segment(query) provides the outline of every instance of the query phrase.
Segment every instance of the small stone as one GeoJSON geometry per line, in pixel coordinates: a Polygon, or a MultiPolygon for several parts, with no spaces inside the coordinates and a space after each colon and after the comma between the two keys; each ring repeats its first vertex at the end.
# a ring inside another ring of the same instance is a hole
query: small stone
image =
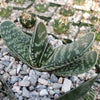
{"type": "Polygon", "coordinates": [[[86,73],[82,73],[84,74],[79,74],[78,77],[82,80],[84,80],[86,73]]]}
{"type": "Polygon", "coordinates": [[[28,87],[30,85],[30,81],[24,80],[23,80],[19,82],[19,86],[23,86],[28,87]]]}
{"type": "Polygon", "coordinates": [[[33,92],[30,92],[30,97],[36,96],[35,97],[39,96],[39,92],[35,91],[31,91],[33,92]]]}
{"type": "Polygon", "coordinates": [[[3,70],[4,69],[4,65],[0,63],[0,70],[3,70]]]}
{"type": "Polygon", "coordinates": [[[19,78],[16,76],[11,76],[11,81],[9,81],[13,84],[17,82],[18,82],[19,78]]]}
{"type": "Polygon", "coordinates": [[[9,73],[10,75],[15,76],[16,74],[16,69],[12,69],[9,73]]]}
{"type": "Polygon", "coordinates": [[[85,13],[84,12],[83,17],[86,19],[90,18],[90,14],[89,13],[85,13]]]}
{"type": "Polygon", "coordinates": [[[58,94],[60,93],[60,89],[54,89],[54,92],[58,94]]]}
{"type": "Polygon", "coordinates": [[[40,91],[47,88],[46,87],[45,85],[38,85],[36,88],[37,91],[40,91]]]}
{"type": "Polygon", "coordinates": [[[38,78],[38,77],[35,72],[34,70],[30,70],[29,75],[29,79],[32,85],[35,86],[37,82],[38,78]]]}
{"type": "Polygon", "coordinates": [[[74,83],[80,80],[77,78],[79,77],[73,76],[70,78],[73,83],[74,83]]]}
{"type": "Polygon", "coordinates": [[[25,75],[29,74],[28,73],[27,71],[20,71],[20,74],[25,75]]]}
{"type": "Polygon", "coordinates": [[[41,73],[43,73],[35,70],[36,75],[41,76],[41,73]]]}
{"type": "Polygon", "coordinates": [[[29,88],[30,91],[34,90],[34,88],[35,87],[31,86],[29,88]]]}
{"type": "Polygon", "coordinates": [[[30,70],[29,75],[31,77],[36,76],[36,74],[34,70],[30,70]]]}
{"type": "Polygon", "coordinates": [[[40,91],[40,96],[44,96],[48,95],[48,91],[45,89],[44,89],[40,91]]]}
{"type": "Polygon", "coordinates": [[[20,72],[21,68],[21,64],[18,64],[17,67],[17,74],[20,72]]]}
{"type": "Polygon", "coordinates": [[[38,82],[44,85],[48,85],[48,81],[44,79],[40,78],[39,77],[38,82]]]}
{"type": "Polygon", "coordinates": [[[24,76],[23,79],[23,81],[29,81],[29,77],[28,76],[24,76]]]}
{"type": "Polygon", "coordinates": [[[56,94],[54,95],[54,99],[56,99],[60,96],[57,94],[56,94]]]}
{"type": "Polygon", "coordinates": [[[49,93],[50,95],[54,95],[55,93],[53,90],[49,90],[49,93]]]}
{"type": "Polygon", "coordinates": [[[54,83],[53,86],[53,88],[58,89],[62,87],[62,84],[56,83],[54,83]]]}
{"type": "Polygon", "coordinates": [[[51,74],[50,81],[54,83],[57,83],[58,82],[58,78],[53,74],[51,74]]]}
{"type": "Polygon", "coordinates": [[[9,100],[9,98],[8,97],[4,97],[3,100],[9,100]]]}
{"type": "Polygon", "coordinates": [[[27,71],[27,65],[24,64],[23,67],[23,71],[27,71]]]}
{"type": "Polygon", "coordinates": [[[23,97],[21,96],[17,97],[20,99],[17,100],[23,100],[23,97]]]}
{"type": "Polygon", "coordinates": [[[35,86],[37,82],[37,77],[29,77],[29,82],[30,80],[31,85],[35,86]]]}
{"type": "Polygon", "coordinates": [[[10,62],[7,60],[3,60],[2,63],[3,64],[6,66],[10,66],[9,65],[10,62]]]}
{"type": "Polygon", "coordinates": [[[42,100],[52,100],[50,99],[45,96],[40,99],[42,100]]]}
{"type": "Polygon", "coordinates": [[[46,79],[50,78],[50,76],[48,72],[42,72],[41,78],[46,79]]]}
{"type": "Polygon", "coordinates": [[[7,82],[8,77],[9,79],[9,74],[7,73],[6,72],[3,76],[3,77],[7,82]]]}
{"type": "Polygon", "coordinates": [[[23,92],[20,90],[20,86],[13,86],[12,90],[15,92],[18,92],[16,93],[20,94],[23,92]]]}
{"type": "Polygon", "coordinates": [[[31,97],[30,96],[30,94],[28,90],[24,87],[23,88],[23,94],[22,95],[27,98],[31,97]]]}
{"type": "Polygon", "coordinates": [[[72,83],[69,79],[65,78],[64,81],[63,85],[62,86],[62,92],[66,92],[70,90],[72,85],[72,83]]]}
{"type": "Polygon", "coordinates": [[[63,78],[61,76],[58,80],[58,83],[61,84],[63,83],[63,78]]]}

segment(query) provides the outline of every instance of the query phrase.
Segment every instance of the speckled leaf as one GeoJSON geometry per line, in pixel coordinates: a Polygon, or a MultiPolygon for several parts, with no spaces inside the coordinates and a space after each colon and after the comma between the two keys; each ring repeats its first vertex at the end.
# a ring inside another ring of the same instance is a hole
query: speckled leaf
{"type": "Polygon", "coordinates": [[[36,27],[33,36],[32,34],[32,38],[30,42],[29,52],[31,63],[31,64],[36,66],[37,67],[38,66],[39,67],[48,60],[48,59],[51,55],[53,51],[52,47],[48,42],[47,33],[45,25],[43,23],[39,23],[36,27]]]}
{"type": "Polygon", "coordinates": [[[71,43],[66,45],[63,45],[55,49],[55,52],[53,54],[46,63],[46,64],[43,65],[41,69],[42,71],[44,69],[48,71],[54,70],[62,67],[67,66],[70,61],[74,61],[72,60],[76,58],[74,57],[77,57],[83,55],[89,48],[92,44],[94,40],[94,34],[90,33],[86,35],[77,41],[71,43]]]}
{"type": "Polygon", "coordinates": [[[25,63],[29,65],[30,67],[30,61],[29,56],[28,52],[29,54],[29,49],[30,37],[29,36],[24,34],[24,33],[19,30],[19,28],[17,28],[15,24],[9,21],[6,21],[0,25],[0,34],[3,39],[5,43],[13,54],[18,58],[24,62],[25,63]]]}
{"type": "Polygon", "coordinates": [[[87,91],[88,92],[95,81],[97,77],[96,75],[95,77],[94,77],[82,84],[76,88],[68,92],[56,99],[57,100],[83,100],[81,99],[85,94],[86,96],[87,91]]]}
{"type": "Polygon", "coordinates": [[[63,65],[65,67],[55,70],[54,73],[59,76],[68,76],[80,74],[88,71],[96,64],[97,59],[97,55],[96,51],[91,51],[93,52],[88,52],[83,55],[82,57],[77,57],[79,58],[74,59],[70,62],[68,63],[70,64],[66,63],[68,64],[67,66],[65,62],[65,66],[63,65]]]}
{"type": "Polygon", "coordinates": [[[83,98],[82,96],[82,100],[91,100],[95,100],[95,91],[91,88],[84,97],[84,99],[83,98]]]}

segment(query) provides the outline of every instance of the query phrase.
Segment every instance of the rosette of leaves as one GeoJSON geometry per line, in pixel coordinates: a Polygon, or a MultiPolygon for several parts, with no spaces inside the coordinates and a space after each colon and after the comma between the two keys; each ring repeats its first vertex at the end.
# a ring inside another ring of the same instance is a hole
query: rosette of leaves
{"type": "Polygon", "coordinates": [[[5,17],[5,18],[10,16],[12,12],[12,7],[6,6],[8,7],[1,7],[0,10],[0,15],[1,17],[5,17]]]}
{"type": "Polygon", "coordinates": [[[66,17],[60,17],[59,19],[55,19],[54,21],[53,28],[56,33],[60,34],[65,33],[69,30],[70,24],[71,23],[67,21],[66,17]]]}
{"type": "Polygon", "coordinates": [[[84,5],[85,1],[86,0],[74,0],[75,2],[75,4],[80,5],[84,5]]]}
{"type": "Polygon", "coordinates": [[[66,5],[64,6],[60,9],[60,14],[64,16],[73,16],[74,15],[74,11],[71,7],[71,6],[66,5]]]}
{"type": "Polygon", "coordinates": [[[20,23],[21,23],[23,27],[27,28],[31,28],[35,25],[36,21],[36,15],[30,11],[25,11],[21,14],[20,19],[20,23]]]}
{"type": "Polygon", "coordinates": [[[21,4],[25,2],[27,0],[14,0],[14,2],[21,4]]]}
{"type": "Polygon", "coordinates": [[[89,51],[89,49],[91,46],[94,40],[94,34],[91,33],[87,34],[83,37],[76,41],[72,42],[72,43],[60,46],[54,49],[53,48],[51,44],[50,44],[48,40],[48,36],[47,31],[45,25],[41,22],[35,27],[35,31],[33,32],[32,36],[25,34],[13,23],[9,21],[4,21],[0,26],[0,34],[2,38],[12,54],[21,60],[26,64],[32,68],[41,71],[49,71],[59,76],[68,76],[80,74],[90,70],[96,63],[97,59],[97,55],[96,51],[89,51]]]}
{"type": "Polygon", "coordinates": [[[35,7],[36,11],[44,13],[45,12],[48,10],[49,4],[40,2],[39,3],[35,3],[35,7]]]}

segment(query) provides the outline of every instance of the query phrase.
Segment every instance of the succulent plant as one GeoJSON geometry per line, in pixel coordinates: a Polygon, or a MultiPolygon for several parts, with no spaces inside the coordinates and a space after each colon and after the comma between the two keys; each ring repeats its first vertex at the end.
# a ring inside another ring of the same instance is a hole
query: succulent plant
{"type": "Polygon", "coordinates": [[[11,15],[12,9],[11,7],[7,6],[7,8],[2,8],[4,7],[0,8],[0,16],[3,17],[9,17],[11,15]]]}
{"type": "Polygon", "coordinates": [[[85,2],[85,0],[75,0],[75,4],[79,5],[83,5],[85,2]]]}
{"type": "Polygon", "coordinates": [[[66,17],[61,17],[59,18],[54,20],[54,24],[53,25],[54,31],[58,33],[59,34],[66,33],[68,31],[70,24],[71,23],[67,21],[66,17]]]}
{"type": "Polygon", "coordinates": [[[70,6],[66,4],[66,5],[61,8],[60,10],[60,14],[64,16],[73,16],[74,14],[74,10],[70,7],[72,6],[70,6]]]}
{"type": "Polygon", "coordinates": [[[21,4],[25,2],[27,0],[14,0],[14,2],[21,4]]]}
{"type": "Polygon", "coordinates": [[[41,71],[48,71],[55,73],[56,75],[63,76],[67,76],[84,73],[85,72],[91,69],[95,64],[97,60],[97,55],[96,51],[93,51],[89,52],[89,46],[90,48],[94,40],[94,34],[90,33],[86,35],[77,41],[73,42],[69,44],[63,45],[57,48],[53,49],[51,44],[49,43],[47,35],[47,32],[44,24],[41,22],[37,25],[34,32],[33,33],[32,37],[26,34],[19,30],[15,24],[9,21],[5,21],[7,22],[3,22],[0,26],[0,34],[5,43],[9,49],[10,52],[25,63],[26,64],[32,68],[41,71]]]}
{"type": "Polygon", "coordinates": [[[96,41],[100,41],[100,32],[98,32],[99,33],[96,33],[95,41],[96,39],[96,41]]]}
{"type": "Polygon", "coordinates": [[[91,22],[96,23],[98,21],[100,21],[100,19],[95,16],[92,16],[90,19],[91,22]]]}
{"type": "Polygon", "coordinates": [[[24,11],[20,17],[20,23],[21,23],[23,27],[27,28],[31,28],[35,25],[36,21],[36,15],[30,11],[24,11]]]}
{"type": "Polygon", "coordinates": [[[13,0],[5,0],[6,3],[8,3],[13,0]]]}
{"type": "Polygon", "coordinates": [[[12,7],[8,6],[5,0],[4,1],[0,1],[0,16],[3,17],[9,17],[10,16],[12,11],[12,7]]]}
{"type": "Polygon", "coordinates": [[[44,3],[44,0],[40,0],[42,1],[35,3],[35,7],[36,11],[44,13],[45,12],[48,10],[49,4],[48,5],[45,1],[44,3]]]}

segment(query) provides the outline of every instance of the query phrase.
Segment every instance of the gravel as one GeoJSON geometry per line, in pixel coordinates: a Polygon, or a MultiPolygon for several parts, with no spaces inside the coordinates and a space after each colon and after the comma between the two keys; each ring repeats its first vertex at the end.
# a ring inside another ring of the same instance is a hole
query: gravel
{"type": "Polygon", "coordinates": [[[62,92],[67,92],[71,89],[72,85],[72,81],[66,78],[65,77],[64,82],[62,86],[62,92]]]}
{"type": "MultiPolygon", "coordinates": [[[[25,64],[23,62],[16,59],[9,54],[8,51],[7,47],[4,44],[1,38],[0,40],[0,74],[2,74],[4,78],[11,87],[15,94],[18,98],[20,100],[53,100],[57,98],[63,94],[61,93],[64,93],[78,86],[85,81],[96,75],[96,73],[94,69],[92,69],[86,73],[75,76],[67,77],[59,77],[55,75],[48,72],[41,72],[30,68],[25,64]]],[[[73,17],[67,18],[72,22],[78,22],[84,17],[88,23],[89,20],[88,20],[90,16],[88,13],[84,13],[84,14],[80,11],[76,11],[73,17]]],[[[58,37],[70,38],[72,41],[74,37],[78,30],[78,27],[76,26],[70,26],[70,29],[68,34],[61,35],[58,37]]],[[[6,20],[10,20],[14,21],[17,18],[19,21],[18,17],[19,18],[21,11],[14,10],[9,18],[1,18],[0,16],[0,23],[6,20]]],[[[49,35],[48,38],[50,42],[53,46],[53,48],[60,47],[58,46],[63,45],[62,40],[58,40],[56,39],[51,35],[49,35]]],[[[54,17],[58,17],[59,16],[55,14],[50,21],[50,22],[47,26],[47,31],[53,34],[55,33],[51,25],[53,25],[54,19],[54,17]]],[[[89,27],[81,27],[80,31],[84,33],[85,34],[89,32],[89,27]]],[[[67,0],[64,0],[62,3],[62,0],[48,0],[51,2],[57,2],[61,4],[62,4],[67,0]]],[[[19,22],[16,22],[16,25],[22,30],[26,30],[21,26],[19,22]]],[[[18,6],[22,6],[22,7],[26,6],[31,3],[27,1],[29,0],[26,0],[26,3],[22,5],[17,5],[18,6]]],[[[51,9],[51,13],[49,12],[47,16],[51,16],[52,12],[55,8],[51,8],[48,10],[50,11],[51,9]]],[[[3,95],[3,100],[8,100],[8,98],[4,96],[3,95]]],[[[32,29],[28,29],[27,31],[32,33],[32,29]]],[[[45,23],[44,21],[38,18],[38,22],[41,21],[45,23]]],[[[11,4],[12,6],[16,6],[12,1],[11,4]]],[[[100,94],[98,94],[98,100],[100,99],[100,94]]],[[[73,7],[75,8],[79,7],[76,5],[73,7]]],[[[80,9],[83,8],[79,6],[80,9]]],[[[98,87],[98,86],[96,83],[95,85],[98,87]]],[[[33,8],[34,7],[30,8],[33,9],[33,8]]],[[[47,14],[46,12],[45,16],[47,14]]],[[[72,3],[70,0],[69,1],[72,3]]],[[[1,100],[1,97],[0,99],[1,100]]]]}

